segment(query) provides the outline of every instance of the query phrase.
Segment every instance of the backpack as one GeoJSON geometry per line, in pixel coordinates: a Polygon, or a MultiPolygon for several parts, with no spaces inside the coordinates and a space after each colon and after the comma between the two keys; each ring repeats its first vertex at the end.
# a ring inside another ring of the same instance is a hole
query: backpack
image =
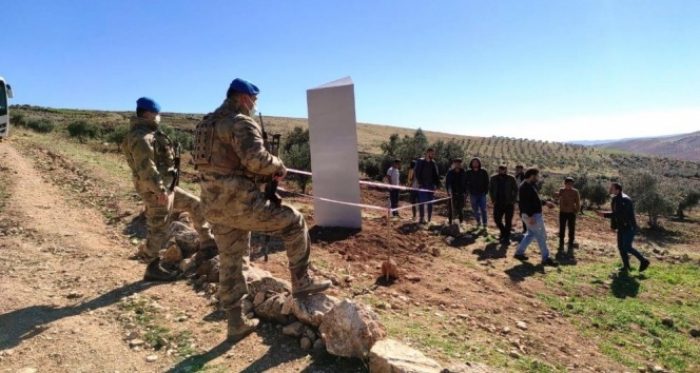
{"type": "Polygon", "coordinates": [[[213,141],[215,133],[214,128],[215,121],[214,117],[211,113],[207,115],[196,125],[194,135],[194,141],[192,153],[192,160],[196,169],[200,166],[207,166],[211,164],[211,158],[213,141]]]}

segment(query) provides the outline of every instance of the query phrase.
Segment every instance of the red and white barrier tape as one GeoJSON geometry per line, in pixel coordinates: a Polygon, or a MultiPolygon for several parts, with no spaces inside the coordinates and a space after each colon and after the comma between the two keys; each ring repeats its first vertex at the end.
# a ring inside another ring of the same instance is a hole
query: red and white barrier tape
{"type": "MultiPolygon", "coordinates": [[[[437,193],[442,194],[444,192],[427,189],[416,188],[397,185],[393,185],[384,183],[373,182],[361,180],[359,180],[359,184],[365,185],[383,188],[390,189],[395,189],[407,191],[412,191],[433,193],[437,193]]],[[[287,169],[288,172],[296,174],[308,176],[312,176],[311,172],[293,169],[287,169]]]]}
{"type": "Polygon", "coordinates": [[[342,201],[335,200],[301,193],[293,192],[280,187],[277,189],[285,192],[295,194],[304,197],[337,204],[356,207],[378,210],[383,211],[393,212],[427,204],[435,203],[451,199],[449,197],[442,198],[430,201],[407,205],[395,208],[388,208],[382,207],[366,204],[361,204],[342,201]]]}

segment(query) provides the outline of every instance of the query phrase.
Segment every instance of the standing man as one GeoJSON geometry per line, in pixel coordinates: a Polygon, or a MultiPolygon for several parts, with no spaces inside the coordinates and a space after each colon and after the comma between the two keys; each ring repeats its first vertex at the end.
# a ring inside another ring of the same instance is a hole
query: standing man
{"type": "MultiPolygon", "coordinates": [[[[392,167],[389,168],[385,177],[385,181],[394,186],[399,186],[400,182],[400,175],[401,161],[398,159],[394,159],[392,167]]],[[[399,194],[400,190],[396,188],[389,189],[390,201],[390,205],[392,209],[398,208],[399,198],[399,194]]],[[[392,216],[400,216],[397,210],[392,211],[392,216]]]]}
{"type": "Polygon", "coordinates": [[[465,192],[466,193],[466,174],[462,167],[462,158],[455,158],[453,161],[453,168],[447,172],[445,181],[447,192],[450,198],[449,215],[449,224],[451,225],[456,213],[459,219],[460,225],[464,222],[465,192]]]}
{"type": "Polygon", "coordinates": [[[567,227],[568,225],[568,252],[570,256],[573,255],[576,224],[576,217],[581,205],[579,191],[573,187],[574,183],[574,179],[570,177],[566,177],[564,183],[564,187],[559,190],[560,191],[554,195],[558,200],[560,209],[559,220],[559,243],[558,252],[562,253],[564,249],[564,239],[567,227]]]}
{"type": "Polygon", "coordinates": [[[623,265],[619,272],[627,273],[631,269],[629,259],[630,254],[636,257],[640,262],[639,272],[645,271],[651,263],[645,257],[632,246],[634,238],[638,230],[633,202],[628,195],[622,193],[622,185],[616,182],[611,184],[609,192],[613,197],[611,203],[611,211],[599,211],[598,214],[603,217],[611,219],[611,229],[617,231],[617,242],[623,265]]]}
{"type": "Polygon", "coordinates": [[[131,118],[131,128],[125,139],[122,147],[132,174],[132,181],[146,208],[145,212],[147,228],[146,242],[139,254],[149,263],[144,276],[145,281],[162,280],[174,280],[179,273],[175,271],[169,272],[160,267],[159,253],[164,247],[173,210],[188,212],[199,237],[201,255],[211,258],[217,255],[217,248],[209,227],[202,214],[199,198],[176,186],[175,179],[179,171],[176,166],[176,148],[180,145],[175,143],[159,130],[161,106],[151,98],[143,97],[137,100],[136,117],[131,118]]]}
{"type": "MultiPolygon", "coordinates": [[[[524,166],[522,165],[516,165],[516,168],[515,177],[518,183],[518,188],[521,186],[524,181],[525,178],[524,173],[524,166]]],[[[524,219],[522,222],[522,233],[525,234],[527,230],[526,225],[524,219]]]]}
{"type": "Polygon", "coordinates": [[[434,191],[440,184],[440,178],[437,164],[434,160],[435,153],[433,149],[429,147],[424,158],[420,158],[416,163],[414,174],[418,183],[418,187],[423,190],[419,192],[419,203],[423,203],[419,207],[420,224],[426,224],[425,217],[425,205],[427,204],[428,215],[427,216],[427,223],[431,222],[433,206],[432,201],[434,198],[434,191]]]}
{"type": "Polygon", "coordinates": [[[487,228],[487,204],[486,197],[489,190],[489,176],[487,171],[482,168],[481,160],[478,158],[473,158],[470,162],[469,169],[466,173],[467,186],[470,197],[470,204],[476,219],[477,230],[481,228],[485,231],[487,228]]]}
{"type": "Polygon", "coordinates": [[[550,202],[544,203],[540,198],[535,186],[539,178],[539,170],[536,168],[530,168],[525,173],[525,180],[519,189],[519,207],[521,216],[527,227],[527,232],[517,248],[514,258],[523,261],[528,260],[525,251],[534,238],[536,239],[541,250],[542,260],[541,262],[543,266],[558,266],[557,262],[550,258],[546,240],[546,231],[542,214],[542,206],[546,204],[549,209],[555,206],[550,202]]]}
{"type": "Polygon", "coordinates": [[[255,231],[282,238],[289,262],[293,295],[297,297],[325,291],[331,286],[331,282],[313,278],[308,274],[311,248],[307,226],[302,214],[272,196],[267,196],[262,189],[265,183],[274,180],[278,181],[285,178],[287,170],[281,160],[269,152],[263,139],[263,129],[254,119],[259,88],[244,79],[234,79],[230,85],[226,99],[220,107],[206,117],[196,127],[193,160],[201,175],[201,194],[204,216],[212,224],[220,251],[220,281],[219,298],[228,318],[228,340],[235,343],[255,330],[260,322],[256,319],[248,319],[243,313],[241,303],[248,293],[246,278],[250,245],[250,232],[255,231]]]}
{"type": "Polygon", "coordinates": [[[514,214],[514,206],[518,199],[518,183],[515,177],[508,174],[506,165],[501,165],[498,169],[498,173],[492,176],[489,183],[489,194],[494,207],[494,219],[496,224],[500,231],[500,235],[499,240],[502,244],[506,244],[510,243],[510,235],[512,227],[512,222],[514,214]],[[503,221],[505,215],[505,225],[503,221]]]}
{"type": "Polygon", "coordinates": [[[415,204],[418,204],[419,198],[418,191],[414,189],[418,189],[418,183],[415,177],[415,173],[416,161],[412,160],[408,171],[407,186],[413,190],[409,190],[409,202],[412,206],[412,220],[416,220],[417,210],[415,204]]]}

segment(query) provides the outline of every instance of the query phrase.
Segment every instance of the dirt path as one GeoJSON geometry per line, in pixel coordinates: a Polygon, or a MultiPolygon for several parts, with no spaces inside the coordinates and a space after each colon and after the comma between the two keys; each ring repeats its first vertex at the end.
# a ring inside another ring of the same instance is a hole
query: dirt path
{"type": "Polygon", "coordinates": [[[103,217],[96,211],[68,204],[62,192],[42,178],[30,161],[21,156],[11,142],[5,142],[0,145],[0,162],[12,176],[11,195],[6,204],[2,219],[16,227],[9,229],[9,236],[1,237],[0,290],[3,300],[0,305],[0,348],[4,350],[3,371],[16,371],[22,368],[33,367],[43,372],[113,372],[126,368],[130,371],[150,371],[154,369],[143,360],[123,358],[131,352],[121,338],[121,329],[117,323],[102,316],[101,308],[112,305],[125,295],[144,289],[138,282],[142,269],[136,261],[123,260],[130,254],[119,237],[102,223],[103,217]]]}

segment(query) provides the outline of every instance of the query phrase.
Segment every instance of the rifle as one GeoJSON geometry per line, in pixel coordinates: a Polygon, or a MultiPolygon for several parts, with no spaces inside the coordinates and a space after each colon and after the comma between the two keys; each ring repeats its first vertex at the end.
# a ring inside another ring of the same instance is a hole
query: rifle
{"type": "MultiPolygon", "coordinates": [[[[274,156],[278,157],[281,137],[281,134],[272,134],[272,141],[269,141],[268,135],[265,129],[261,112],[259,114],[260,123],[263,131],[263,139],[266,149],[274,156]]],[[[281,197],[277,194],[278,182],[274,178],[266,183],[264,192],[267,199],[279,207],[281,204],[281,197]]],[[[263,247],[264,259],[266,263],[268,259],[269,244],[271,239],[271,235],[267,235],[263,247]]]]}
{"type": "Polygon", "coordinates": [[[174,166],[175,170],[173,172],[173,179],[169,189],[171,192],[174,191],[174,188],[179,185],[180,168],[181,158],[181,148],[179,142],[174,142],[174,166]]]}

